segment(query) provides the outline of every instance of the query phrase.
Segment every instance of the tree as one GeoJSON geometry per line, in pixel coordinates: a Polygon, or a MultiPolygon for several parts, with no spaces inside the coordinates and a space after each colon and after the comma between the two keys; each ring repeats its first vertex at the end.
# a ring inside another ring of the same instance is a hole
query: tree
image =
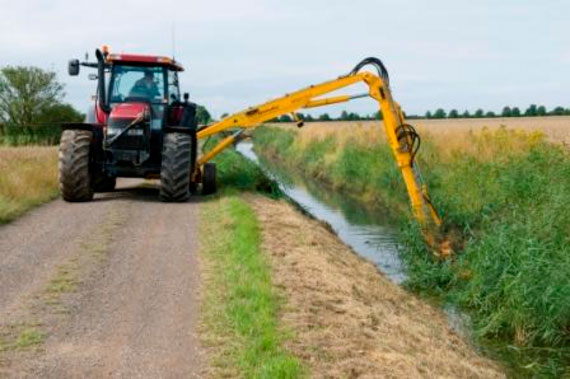
{"type": "Polygon", "coordinates": [[[280,116],[279,118],[279,122],[292,122],[292,120],[290,116],[285,114],[285,115],[280,116]]]}
{"type": "Polygon", "coordinates": [[[314,119],[311,114],[308,114],[306,115],[304,120],[308,122],[310,122],[314,121],[314,119]]]}
{"type": "Polygon", "coordinates": [[[456,109],[452,109],[449,113],[448,117],[451,118],[458,118],[459,116],[458,111],[456,109]]]}
{"type": "Polygon", "coordinates": [[[432,117],[432,115],[430,111],[427,111],[425,115],[426,120],[427,119],[431,119],[432,117]]]}
{"type": "Polygon", "coordinates": [[[440,119],[446,118],[446,113],[442,108],[438,108],[433,115],[433,118],[440,119]]]}
{"type": "Polygon", "coordinates": [[[45,109],[38,115],[39,127],[45,126],[58,125],[63,122],[81,122],[85,119],[85,115],[79,112],[69,104],[63,104],[59,103],[45,109]]]}
{"type": "Polygon", "coordinates": [[[351,121],[357,121],[361,119],[359,115],[357,113],[351,112],[347,115],[346,120],[351,121]]]}
{"type": "Polygon", "coordinates": [[[41,115],[46,113],[51,108],[60,103],[64,94],[63,89],[63,85],[56,80],[56,73],[51,71],[46,71],[36,67],[15,66],[17,67],[8,66],[0,69],[0,123],[4,123],[8,126],[18,127],[28,131],[35,124],[39,123],[41,115]]]}
{"type": "Polygon", "coordinates": [[[345,110],[343,110],[340,115],[339,120],[343,121],[347,121],[348,119],[348,112],[345,110]]]}
{"type": "Polygon", "coordinates": [[[535,104],[531,104],[526,110],[524,114],[525,116],[534,117],[532,116],[537,116],[537,107],[535,104]]]}
{"type": "Polygon", "coordinates": [[[477,109],[474,115],[474,117],[478,118],[482,118],[484,115],[484,111],[481,109],[477,109]]]}
{"type": "Polygon", "coordinates": [[[537,109],[537,116],[545,116],[547,114],[545,106],[539,106],[537,109]]]}
{"type": "Polygon", "coordinates": [[[323,113],[325,114],[321,114],[318,118],[319,121],[331,121],[331,118],[328,113],[323,113]]]}
{"type": "Polygon", "coordinates": [[[551,113],[553,115],[564,115],[565,113],[565,109],[563,107],[559,106],[553,109],[551,113]]]}
{"type": "Polygon", "coordinates": [[[490,118],[496,117],[496,114],[492,111],[488,111],[487,113],[486,111],[485,117],[490,118]]]}
{"type": "Polygon", "coordinates": [[[471,116],[469,111],[467,110],[465,110],[462,115],[463,118],[470,118],[471,116]]]}
{"type": "Polygon", "coordinates": [[[514,117],[520,117],[521,115],[520,109],[517,107],[513,107],[511,113],[513,118],[514,117]]]}
{"type": "Polygon", "coordinates": [[[505,106],[502,111],[501,116],[504,117],[511,117],[512,115],[512,111],[510,107],[509,106],[505,106]]]}
{"type": "Polygon", "coordinates": [[[205,125],[209,123],[212,119],[210,114],[204,106],[200,105],[198,105],[196,111],[196,117],[198,124],[205,125]]]}
{"type": "Polygon", "coordinates": [[[378,120],[383,120],[383,115],[381,111],[377,111],[374,115],[373,119],[378,120]]]}
{"type": "Polygon", "coordinates": [[[229,116],[229,114],[225,112],[219,117],[222,119],[223,119],[229,116]]]}

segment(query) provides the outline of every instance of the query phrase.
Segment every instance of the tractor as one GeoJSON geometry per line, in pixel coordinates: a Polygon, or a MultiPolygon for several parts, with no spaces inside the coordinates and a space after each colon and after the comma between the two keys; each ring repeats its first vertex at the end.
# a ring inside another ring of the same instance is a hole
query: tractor
{"type": "Polygon", "coordinates": [[[247,135],[242,132],[285,114],[290,114],[300,128],[303,122],[294,111],[346,102],[362,98],[369,98],[377,102],[388,142],[406,187],[413,214],[419,223],[428,244],[442,255],[449,255],[450,248],[439,248],[447,242],[441,239],[440,228],[442,222],[430,198],[420,172],[417,156],[420,145],[420,137],[414,127],[406,122],[404,112],[392,96],[388,71],[378,58],[370,57],[359,62],[350,72],[337,78],[298,90],[230,115],[212,124],[198,127],[196,120],[196,105],[188,101],[187,93],[181,101],[177,75],[184,68],[172,58],[156,56],[125,54],[113,54],[105,47],[96,51],[97,63],[70,60],[68,69],[71,75],[78,75],[80,66],[96,68],[98,73],[89,77],[99,80],[97,94],[87,114],[85,123],[63,124],[59,161],[61,192],[66,201],[87,201],[92,199],[94,192],[113,190],[117,177],[136,177],[160,179],[160,198],[164,201],[186,201],[201,183],[203,194],[210,194],[216,191],[216,167],[211,161],[215,156],[247,135]],[[216,134],[227,134],[214,148],[197,157],[198,140],[216,134]],[[366,84],[368,91],[358,95],[322,96],[359,83],[366,84]],[[364,67],[373,67],[376,72],[370,72],[364,67]]]}
{"type": "Polygon", "coordinates": [[[64,123],[60,142],[59,159],[60,188],[63,199],[72,202],[92,200],[94,192],[105,192],[114,190],[117,177],[132,177],[152,179],[160,179],[160,200],[174,202],[186,201],[198,188],[198,183],[202,182],[202,193],[209,194],[216,191],[216,172],[214,163],[204,164],[201,168],[197,167],[197,137],[196,104],[189,102],[188,94],[180,95],[178,73],[184,70],[183,66],[171,58],[159,56],[124,54],[111,54],[106,46],[95,51],[96,62],[81,62],[77,59],[69,60],[68,73],[73,76],[79,75],[80,66],[95,68],[98,73],[89,75],[90,79],[97,80],[97,91],[93,104],[88,108],[85,123],[64,123]]]}

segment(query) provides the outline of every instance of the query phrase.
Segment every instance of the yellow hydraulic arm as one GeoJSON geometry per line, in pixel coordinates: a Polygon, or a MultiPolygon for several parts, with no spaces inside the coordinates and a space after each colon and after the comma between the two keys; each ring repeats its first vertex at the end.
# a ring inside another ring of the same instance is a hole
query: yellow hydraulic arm
{"type": "Polygon", "coordinates": [[[275,118],[281,115],[291,113],[295,117],[294,111],[303,108],[310,108],[345,102],[361,97],[371,97],[377,101],[382,115],[388,141],[406,186],[414,216],[420,224],[428,243],[435,248],[439,243],[437,230],[441,224],[441,220],[431,202],[426,188],[423,184],[415,156],[419,147],[419,136],[413,127],[405,123],[404,117],[400,107],[393,99],[389,85],[388,73],[381,61],[376,58],[367,58],[358,64],[349,74],[330,81],[308,87],[229,116],[200,130],[197,138],[204,138],[229,129],[239,128],[238,132],[224,139],[208,152],[198,159],[197,169],[236,141],[243,129],[256,127],[262,123],[275,118]],[[323,98],[317,97],[354,84],[364,82],[369,88],[368,94],[353,96],[348,95],[323,98]],[[367,71],[360,72],[363,67],[369,65],[376,67],[377,75],[367,71]]]}

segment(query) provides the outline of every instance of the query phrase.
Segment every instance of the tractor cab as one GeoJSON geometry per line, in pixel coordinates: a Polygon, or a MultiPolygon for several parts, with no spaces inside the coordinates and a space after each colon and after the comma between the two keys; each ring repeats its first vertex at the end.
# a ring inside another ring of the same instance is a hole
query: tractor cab
{"type": "MultiPolygon", "coordinates": [[[[160,163],[163,129],[167,126],[178,125],[180,121],[181,107],[178,72],[183,70],[182,66],[170,58],[164,57],[118,54],[109,54],[106,58],[109,67],[108,102],[108,114],[104,136],[107,148],[112,154],[112,167],[125,167],[123,171],[133,166],[137,177],[141,171],[149,172],[150,167],[139,168],[143,162],[149,161],[150,166],[158,167],[160,163]],[[144,121],[135,126],[129,127],[133,122],[143,117],[144,121]]],[[[142,173],[148,176],[153,175],[142,173]]]]}

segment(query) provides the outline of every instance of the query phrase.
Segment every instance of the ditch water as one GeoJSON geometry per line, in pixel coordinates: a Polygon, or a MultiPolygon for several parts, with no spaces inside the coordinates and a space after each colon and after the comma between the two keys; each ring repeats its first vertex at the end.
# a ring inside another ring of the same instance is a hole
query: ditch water
{"type": "Polygon", "coordinates": [[[268,176],[279,184],[280,188],[286,195],[303,209],[317,219],[329,224],[342,241],[357,253],[375,264],[378,268],[382,272],[395,283],[400,284],[407,278],[404,265],[399,256],[398,229],[393,226],[385,215],[380,214],[377,210],[371,210],[339,193],[323,188],[316,183],[306,178],[295,178],[290,173],[286,173],[265,160],[259,158],[253,150],[253,143],[249,141],[243,141],[236,145],[236,150],[247,158],[257,163],[268,176]]]}

